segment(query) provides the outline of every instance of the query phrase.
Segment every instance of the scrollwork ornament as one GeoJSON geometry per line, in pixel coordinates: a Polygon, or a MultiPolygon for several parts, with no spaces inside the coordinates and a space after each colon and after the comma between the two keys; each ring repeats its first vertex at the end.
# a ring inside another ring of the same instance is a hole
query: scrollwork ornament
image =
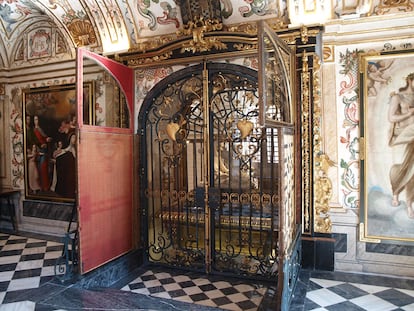
{"type": "Polygon", "coordinates": [[[322,146],[321,123],[322,114],[320,96],[320,85],[319,80],[320,61],[317,55],[314,55],[313,82],[314,80],[313,97],[314,108],[313,111],[313,129],[312,127],[313,134],[314,168],[313,166],[314,178],[314,203],[314,231],[321,233],[330,233],[332,229],[332,224],[329,215],[330,208],[329,203],[332,196],[332,183],[327,174],[329,168],[336,165],[327,155],[322,152],[322,146]]]}
{"type": "Polygon", "coordinates": [[[238,43],[240,44],[235,44],[233,45],[236,50],[241,51],[255,50],[259,47],[258,46],[257,44],[248,44],[238,43]]]}
{"type": "Polygon", "coordinates": [[[414,7],[413,3],[409,0],[380,0],[379,4],[376,6],[374,12],[378,15],[384,15],[391,12],[412,12],[414,8],[414,7]]]}
{"type": "Polygon", "coordinates": [[[302,26],[301,29],[301,41],[305,44],[307,44],[309,39],[308,28],[304,26],[302,26]]]}
{"type": "Polygon", "coordinates": [[[303,147],[302,156],[303,170],[302,175],[303,185],[303,198],[304,202],[303,213],[303,224],[305,232],[310,232],[311,228],[311,213],[310,208],[311,208],[309,176],[310,178],[310,156],[309,152],[305,152],[305,150],[310,150],[310,141],[311,137],[309,124],[310,124],[310,87],[310,76],[308,64],[308,59],[309,55],[304,50],[302,57],[302,62],[301,85],[302,93],[301,97],[302,107],[302,115],[301,119],[302,127],[302,143],[303,147]]]}
{"type": "Polygon", "coordinates": [[[170,59],[172,55],[172,51],[170,51],[163,54],[162,54],[150,57],[146,57],[138,58],[131,59],[127,61],[128,65],[133,67],[136,66],[147,64],[151,64],[156,63],[161,61],[170,59]]]}
{"type": "Polygon", "coordinates": [[[317,217],[315,220],[315,231],[318,232],[331,232],[332,228],[332,224],[330,218],[326,216],[327,217],[317,217]]]}
{"type": "Polygon", "coordinates": [[[330,233],[332,229],[332,225],[328,213],[330,209],[329,203],[332,196],[332,183],[328,177],[327,172],[329,168],[335,166],[335,164],[326,154],[320,154],[315,157],[315,174],[316,176],[314,184],[314,206],[315,222],[314,226],[315,232],[330,233]]]}
{"type": "Polygon", "coordinates": [[[214,31],[221,30],[223,27],[222,23],[215,19],[205,19],[201,16],[198,20],[189,22],[182,31],[182,34],[192,36],[192,40],[189,41],[184,44],[181,50],[182,53],[189,51],[193,53],[210,51],[214,48],[218,50],[225,49],[227,48],[227,45],[223,43],[216,37],[206,37],[205,34],[209,32],[214,31]]]}

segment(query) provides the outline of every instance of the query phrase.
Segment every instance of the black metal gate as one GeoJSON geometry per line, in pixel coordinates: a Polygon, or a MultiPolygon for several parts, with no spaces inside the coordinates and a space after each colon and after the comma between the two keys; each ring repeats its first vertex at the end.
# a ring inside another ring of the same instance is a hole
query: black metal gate
{"type": "Polygon", "coordinates": [[[260,127],[258,122],[259,114],[257,72],[245,67],[223,63],[209,63],[180,70],[158,84],[148,95],[140,114],[139,123],[141,131],[141,200],[144,222],[143,234],[146,244],[148,261],[209,272],[222,272],[260,278],[271,278],[277,274],[279,217],[278,210],[280,193],[279,157],[281,129],[260,127]]]}

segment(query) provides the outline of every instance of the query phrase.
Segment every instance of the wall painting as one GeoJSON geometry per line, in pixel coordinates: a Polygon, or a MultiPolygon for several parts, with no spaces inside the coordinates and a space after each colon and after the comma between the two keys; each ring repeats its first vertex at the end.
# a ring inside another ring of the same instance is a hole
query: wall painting
{"type": "MultiPolygon", "coordinates": [[[[28,89],[23,91],[24,132],[25,176],[25,199],[68,202],[74,202],[77,184],[76,175],[76,133],[77,126],[76,93],[75,84],[28,89]]],[[[85,109],[84,113],[85,123],[89,123],[93,89],[93,83],[84,83],[84,105],[85,109]]]]}
{"type": "Polygon", "coordinates": [[[374,55],[362,54],[360,59],[361,139],[360,151],[361,165],[361,185],[360,236],[362,240],[377,242],[414,241],[414,51],[396,52],[379,52],[374,55]]]}

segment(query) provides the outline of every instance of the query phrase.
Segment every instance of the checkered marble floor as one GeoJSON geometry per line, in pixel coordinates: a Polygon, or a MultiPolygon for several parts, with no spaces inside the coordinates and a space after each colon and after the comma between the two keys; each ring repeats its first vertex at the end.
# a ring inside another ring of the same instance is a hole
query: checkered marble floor
{"type": "MultiPolygon", "coordinates": [[[[144,267],[111,289],[86,290],[69,284],[64,285],[56,281],[54,268],[56,259],[62,255],[63,243],[28,235],[24,236],[0,233],[0,311],[23,310],[45,310],[49,311],[66,310],[83,310],[86,302],[88,310],[127,310],[135,310],[148,305],[147,310],[163,310],[167,306],[174,310],[188,309],[201,311],[210,310],[232,310],[267,311],[276,309],[271,304],[274,300],[271,295],[274,288],[259,283],[219,276],[209,276],[161,267],[144,267]],[[192,303],[183,307],[186,302],[192,303]]],[[[414,280],[348,273],[306,270],[302,269],[289,311],[351,311],[355,310],[388,311],[414,310],[414,280]]]]}
{"type": "Polygon", "coordinates": [[[337,311],[346,310],[367,310],[372,311],[405,310],[414,310],[414,289],[406,289],[383,286],[379,283],[378,285],[365,284],[342,281],[314,278],[310,278],[304,305],[304,310],[308,311],[312,310],[317,311],[333,310],[337,311]]]}
{"type": "Polygon", "coordinates": [[[6,294],[13,291],[18,291],[36,288],[54,278],[55,274],[54,268],[56,259],[62,255],[63,244],[61,243],[25,237],[0,233],[0,303],[2,303],[6,294]]]}
{"type": "Polygon", "coordinates": [[[226,310],[257,310],[268,288],[261,284],[254,284],[239,280],[220,277],[208,277],[193,273],[167,272],[163,269],[152,269],[147,271],[121,289],[155,297],[170,299],[202,305],[207,306],[216,307],[226,310]]]}

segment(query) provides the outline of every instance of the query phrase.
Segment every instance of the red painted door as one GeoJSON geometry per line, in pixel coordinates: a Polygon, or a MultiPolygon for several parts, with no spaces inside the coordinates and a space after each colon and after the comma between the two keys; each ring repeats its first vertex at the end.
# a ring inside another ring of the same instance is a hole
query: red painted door
{"type": "Polygon", "coordinates": [[[77,160],[78,185],[77,200],[79,224],[79,253],[80,273],[84,274],[132,250],[133,188],[133,86],[134,82],[132,69],[107,58],[83,49],[77,49],[77,91],[78,109],[77,160]],[[93,86],[88,88],[83,87],[86,83],[93,86]]]}

